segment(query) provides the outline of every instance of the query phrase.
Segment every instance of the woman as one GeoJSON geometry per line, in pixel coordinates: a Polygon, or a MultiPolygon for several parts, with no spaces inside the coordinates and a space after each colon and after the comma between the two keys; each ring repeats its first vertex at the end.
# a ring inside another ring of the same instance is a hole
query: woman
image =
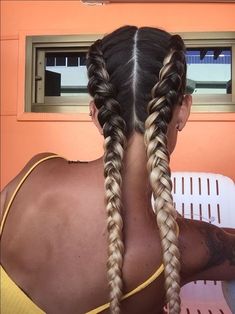
{"type": "Polygon", "coordinates": [[[186,67],[183,40],[178,36],[172,36],[164,31],[152,28],[139,28],[128,26],[117,30],[94,43],[89,50],[87,62],[89,80],[88,89],[94,100],[90,106],[92,119],[104,137],[104,157],[88,163],[73,163],[52,154],[39,155],[32,159],[21,172],[3,191],[3,210],[5,214],[2,225],[2,265],[5,281],[17,290],[17,296],[8,300],[9,292],[4,293],[5,308],[13,307],[12,313],[20,313],[19,306],[31,306],[29,313],[109,313],[145,313],[161,313],[164,305],[168,302],[170,313],[180,313],[180,286],[192,280],[203,279],[227,280],[235,278],[235,237],[211,225],[201,222],[187,220],[177,216],[172,204],[169,157],[175,146],[178,131],[183,129],[190,112],[191,96],[185,95],[186,67]],[[154,197],[154,212],[151,203],[152,193],[154,197]],[[24,300],[15,303],[20,294],[24,300]]]}

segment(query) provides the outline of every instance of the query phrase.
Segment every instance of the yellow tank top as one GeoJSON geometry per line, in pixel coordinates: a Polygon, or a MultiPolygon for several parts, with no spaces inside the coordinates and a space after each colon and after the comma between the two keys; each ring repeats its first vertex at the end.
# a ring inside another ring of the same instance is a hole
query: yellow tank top
{"type": "MultiPolygon", "coordinates": [[[[1,298],[0,313],[3,314],[47,314],[37,306],[24,292],[9,276],[3,268],[4,267],[0,266],[1,286],[1,298]]],[[[43,158],[35,163],[28,171],[21,180],[16,188],[7,205],[5,212],[1,221],[0,230],[0,237],[1,237],[7,216],[9,212],[11,206],[17,193],[20,189],[22,185],[29,175],[38,165],[44,161],[55,158],[62,158],[57,155],[52,155],[47,157],[43,158]]],[[[122,299],[123,300],[139,292],[148,286],[160,276],[164,269],[162,264],[154,273],[153,275],[141,284],[131,291],[123,296],[122,299]]],[[[101,312],[109,308],[109,303],[107,303],[83,314],[96,314],[101,312]]]]}

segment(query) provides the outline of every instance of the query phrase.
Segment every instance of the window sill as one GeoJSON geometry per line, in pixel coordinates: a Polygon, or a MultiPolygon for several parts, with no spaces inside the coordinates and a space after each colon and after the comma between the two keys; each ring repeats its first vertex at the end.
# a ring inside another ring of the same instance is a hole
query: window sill
{"type": "MultiPolygon", "coordinates": [[[[91,122],[91,119],[88,113],[67,113],[69,114],[63,113],[33,113],[29,112],[31,113],[24,113],[17,115],[17,121],[36,121],[40,122],[47,121],[55,122],[59,121],[74,122],[91,122]]],[[[192,122],[235,122],[235,113],[220,113],[222,112],[214,113],[206,113],[208,112],[202,113],[193,112],[190,114],[189,121],[192,122]]]]}

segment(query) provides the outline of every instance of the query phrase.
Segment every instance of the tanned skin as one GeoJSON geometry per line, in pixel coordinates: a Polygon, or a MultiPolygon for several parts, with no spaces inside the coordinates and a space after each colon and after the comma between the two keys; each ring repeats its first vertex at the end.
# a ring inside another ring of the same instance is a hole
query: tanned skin
{"type": "Polygon", "coordinates": [[[235,240],[234,229],[221,229],[213,225],[203,222],[179,218],[178,223],[181,231],[179,241],[182,258],[182,284],[195,280],[214,280],[230,280],[234,278],[235,266],[235,240]],[[191,267],[190,265],[190,261],[195,255],[195,260],[191,267]],[[231,272],[224,271],[225,267],[231,268],[231,272]],[[202,251],[203,253],[203,262],[200,260],[202,251]],[[193,239],[195,236],[196,247],[193,239]],[[221,269],[222,273],[218,270],[221,269]],[[197,266],[197,260],[199,261],[197,266]],[[193,244],[193,250],[192,247],[192,242],[193,244]]]}
{"type": "MultiPolygon", "coordinates": [[[[109,293],[106,276],[107,247],[106,214],[104,203],[103,176],[103,165],[102,158],[88,163],[70,163],[61,158],[44,161],[30,174],[18,193],[12,205],[3,231],[1,247],[1,263],[8,274],[37,305],[48,314],[75,314],[84,313],[107,302],[109,293]]],[[[123,163],[123,181],[122,190],[125,250],[124,264],[123,268],[124,292],[130,291],[151,276],[162,263],[161,246],[157,224],[151,208],[151,193],[146,166],[146,159],[143,138],[137,136],[128,145],[123,163]]],[[[235,279],[235,239],[234,230],[225,231],[209,224],[179,217],[179,245],[181,253],[181,266],[182,285],[190,281],[199,279],[226,280],[235,279]]],[[[164,302],[164,274],[141,292],[122,302],[122,314],[150,314],[161,313],[164,302]]],[[[2,194],[2,208],[3,212],[20,179],[35,162],[49,154],[43,154],[33,158],[13,181],[7,185],[2,194]]]]}

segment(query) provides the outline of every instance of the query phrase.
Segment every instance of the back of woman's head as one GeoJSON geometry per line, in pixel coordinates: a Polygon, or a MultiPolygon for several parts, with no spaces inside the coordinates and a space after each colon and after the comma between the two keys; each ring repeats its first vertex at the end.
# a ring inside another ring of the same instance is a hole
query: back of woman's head
{"type": "Polygon", "coordinates": [[[177,241],[177,225],[174,217],[175,213],[172,201],[169,162],[169,153],[167,147],[167,128],[172,117],[175,106],[181,103],[185,89],[186,79],[186,67],[183,40],[177,35],[172,36],[168,33],[158,29],[146,27],[139,28],[132,26],[121,27],[101,40],[97,40],[90,48],[87,61],[89,82],[88,87],[90,93],[98,110],[98,119],[104,133],[104,168],[106,203],[108,222],[108,278],[110,289],[110,308],[112,313],[118,314],[120,310],[120,303],[123,293],[122,269],[124,252],[124,243],[122,237],[123,222],[121,212],[121,187],[122,179],[121,172],[126,140],[134,131],[144,134],[147,158],[147,167],[154,198],[154,209],[161,239],[165,278],[166,300],[169,304],[169,312],[175,314],[180,313],[180,300],[179,296],[180,288],[180,258],[177,241]]]}
{"type": "MultiPolygon", "coordinates": [[[[184,93],[186,68],[184,62],[184,45],[182,39],[178,36],[172,36],[168,33],[159,29],[148,27],[138,28],[134,26],[126,26],[116,30],[102,39],[97,41],[91,47],[87,63],[88,67],[89,81],[88,87],[90,93],[95,99],[95,104],[99,110],[105,104],[105,100],[112,97],[119,103],[122,117],[125,121],[126,127],[125,135],[130,136],[133,131],[144,133],[145,128],[144,124],[148,115],[147,108],[149,101],[153,98],[151,93],[153,88],[159,80],[159,73],[163,65],[164,59],[171,49],[175,49],[180,55],[177,60],[173,60],[174,69],[168,72],[168,80],[161,87],[161,94],[174,93],[178,86],[174,82],[176,74],[180,73],[182,76],[182,83],[180,92],[175,97],[173,107],[177,102],[179,97],[184,93]],[[100,86],[102,79],[96,79],[99,75],[99,71],[104,71],[104,67],[107,72],[109,77],[107,81],[105,79],[103,83],[110,83],[110,86],[103,86],[103,97],[97,95],[97,88],[100,86]],[[101,52],[104,63],[102,66],[98,66],[99,60],[97,53],[101,52]],[[96,66],[89,70],[89,66],[95,63],[96,66]]],[[[99,120],[102,127],[106,121],[100,114],[99,120]]]]}

